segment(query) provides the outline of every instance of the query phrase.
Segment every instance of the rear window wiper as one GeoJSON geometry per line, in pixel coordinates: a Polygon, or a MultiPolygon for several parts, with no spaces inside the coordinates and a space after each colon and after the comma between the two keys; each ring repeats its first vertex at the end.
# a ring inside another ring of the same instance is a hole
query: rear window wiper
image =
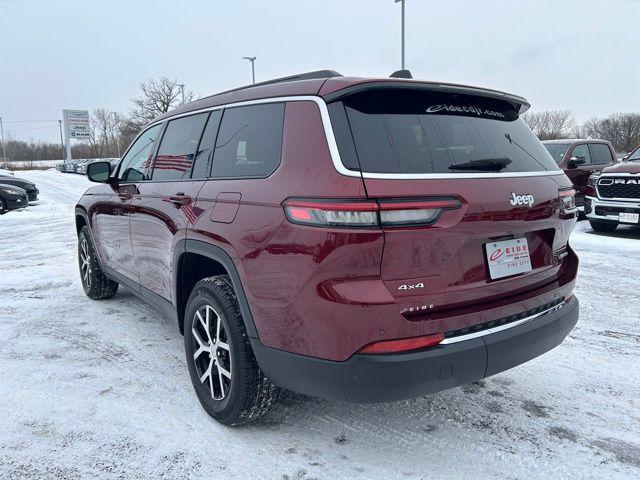
{"type": "Polygon", "coordinates": [[[448,167],[451,170],[470,170],[493,171],[498,171],[502,170],[512,163],[512,159],[506,158],[479,159],[452,165],[448,167]]]}

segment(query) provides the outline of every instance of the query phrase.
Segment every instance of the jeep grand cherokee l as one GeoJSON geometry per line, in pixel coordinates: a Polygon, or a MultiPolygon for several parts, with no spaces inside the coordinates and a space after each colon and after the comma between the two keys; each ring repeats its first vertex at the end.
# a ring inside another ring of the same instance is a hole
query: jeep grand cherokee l
{"type": "Polygon", "coordinates": [[[640,224],[640,147],[626,157],[623,162],[603,169],[600,175],[591,176],[591,189],[586,198],[585,212],[593,230],[606,232],[615,230],[619,224],[625,224],[636,225],[640,224]]]}
{"type": "Polygon", "coordinates": [[[143,129],[114,171],[106,161],[89,164],[88,177],[102,183],[89,189],[76,206],[80,272],[85,293],[95,299],[112,297],[121,283],[175,319],[184,336],[188,368],[199,402],[212,417],[225,424],[238,424],[260,417],[276,400],[281,388],[326,398],[360,402],[384,402],[418,396],[465,384],[516,366],[560,344],[578,320],[578,301],[572,294],[579,261],[567,241],[577,218],[571,182],[519,117],[530,105],[521,97],[481,88],[413,80],[348,78],[323,70],[209,96],[160,116],[143,129]]]}

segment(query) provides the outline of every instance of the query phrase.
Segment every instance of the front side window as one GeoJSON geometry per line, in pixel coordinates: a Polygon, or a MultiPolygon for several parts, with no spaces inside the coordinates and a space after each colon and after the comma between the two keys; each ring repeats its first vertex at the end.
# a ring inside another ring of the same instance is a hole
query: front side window
{"type": "Polygon", "coordinates": [[[582,144],[577,146],[572,150],[571,158],[575,165],[590,164],[592,163],[591,157],[588,145],[582,144]]]}
{"type": "MultiPolygon", "coordinates": [[[[558,167],[547,151],[519,116],[513,105],[501,100],[494,100],[468,95],[404,89],[386,89],[354,94],[346,98],[343,102],[361,170],[372,173],[424,174],[435,173],[522,172],[556,171],[558,167]]],[[[349,145],[344,143],[345,135],[335,135],[341,155],[348,156],[349,145]]]]}
{"type": "Polygon", "coordinates": [[[161,123],[148,129],[137,138],[121,161],[118,175],[118,179],[124,182],[136,182],[148,180],[151,169],[151,164],[155,141],[161,129],[161,123]]]}
{"type": "Polygon", "coordinates": [[[169,121],[161,141],[154,163],[152,180],[176,180],[189,178],[197,149],[208,114],[203,113],[188,116],[169,121]]]}
{"type": "Polygon", "coordinates": [[[216,142],[212,172],[213,178],[264,178],[273,173],[280,163],[284,120],[284,103],[272,103],[225,109],[216,142]]]}
{"type": "Polygon", "coordinates": [[[640,147],[639,147],[629,155],[627,159],[629,161],[640,161],[640,147]]]}
{"type": "Polygon", "coordinates": [[[592,162],[595,164],[608,164],[613,162],[614,158],[608,145],[600,143],[595,143],[590,145],[591,154],[592,162]]]}
{"type": "Polygon", "coordinates": [[[570,144],[568,143],[543,143],[544,146],[557,163],[560,163],[563,159],[566,152],[570,144]]]}

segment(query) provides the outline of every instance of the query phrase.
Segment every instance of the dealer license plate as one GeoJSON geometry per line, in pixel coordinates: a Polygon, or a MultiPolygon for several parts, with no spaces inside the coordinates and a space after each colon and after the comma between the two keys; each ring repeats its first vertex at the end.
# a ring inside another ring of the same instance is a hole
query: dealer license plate
{"type": "Polygon", "coordinates": [[[485,244],[486,251],[491,279],[496,279],[514,275],[531,271],[531,264],[527,238],[518,238],[516,239],[493,242],[485,244]]]}
{"type": "Polygon", "coordinates": [[[636,213],[632,213],[620,212],[619,215],[619,220],[620,222],[637,224],[640,220],[640,214],[636,213]]]}

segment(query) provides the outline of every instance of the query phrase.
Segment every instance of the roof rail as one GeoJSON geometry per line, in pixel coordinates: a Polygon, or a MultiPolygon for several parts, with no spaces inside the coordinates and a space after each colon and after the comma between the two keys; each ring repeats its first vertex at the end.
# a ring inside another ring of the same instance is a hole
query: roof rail
{"type": "Polygon", "coordinates": [[[206,98],[254,87],[300,80],[306,80],[328,78],[342,76],[339,72],[332,70],[320,70],[314,71],[274,79],[243,86],[221,92],[203,98],[206,98]]]}

